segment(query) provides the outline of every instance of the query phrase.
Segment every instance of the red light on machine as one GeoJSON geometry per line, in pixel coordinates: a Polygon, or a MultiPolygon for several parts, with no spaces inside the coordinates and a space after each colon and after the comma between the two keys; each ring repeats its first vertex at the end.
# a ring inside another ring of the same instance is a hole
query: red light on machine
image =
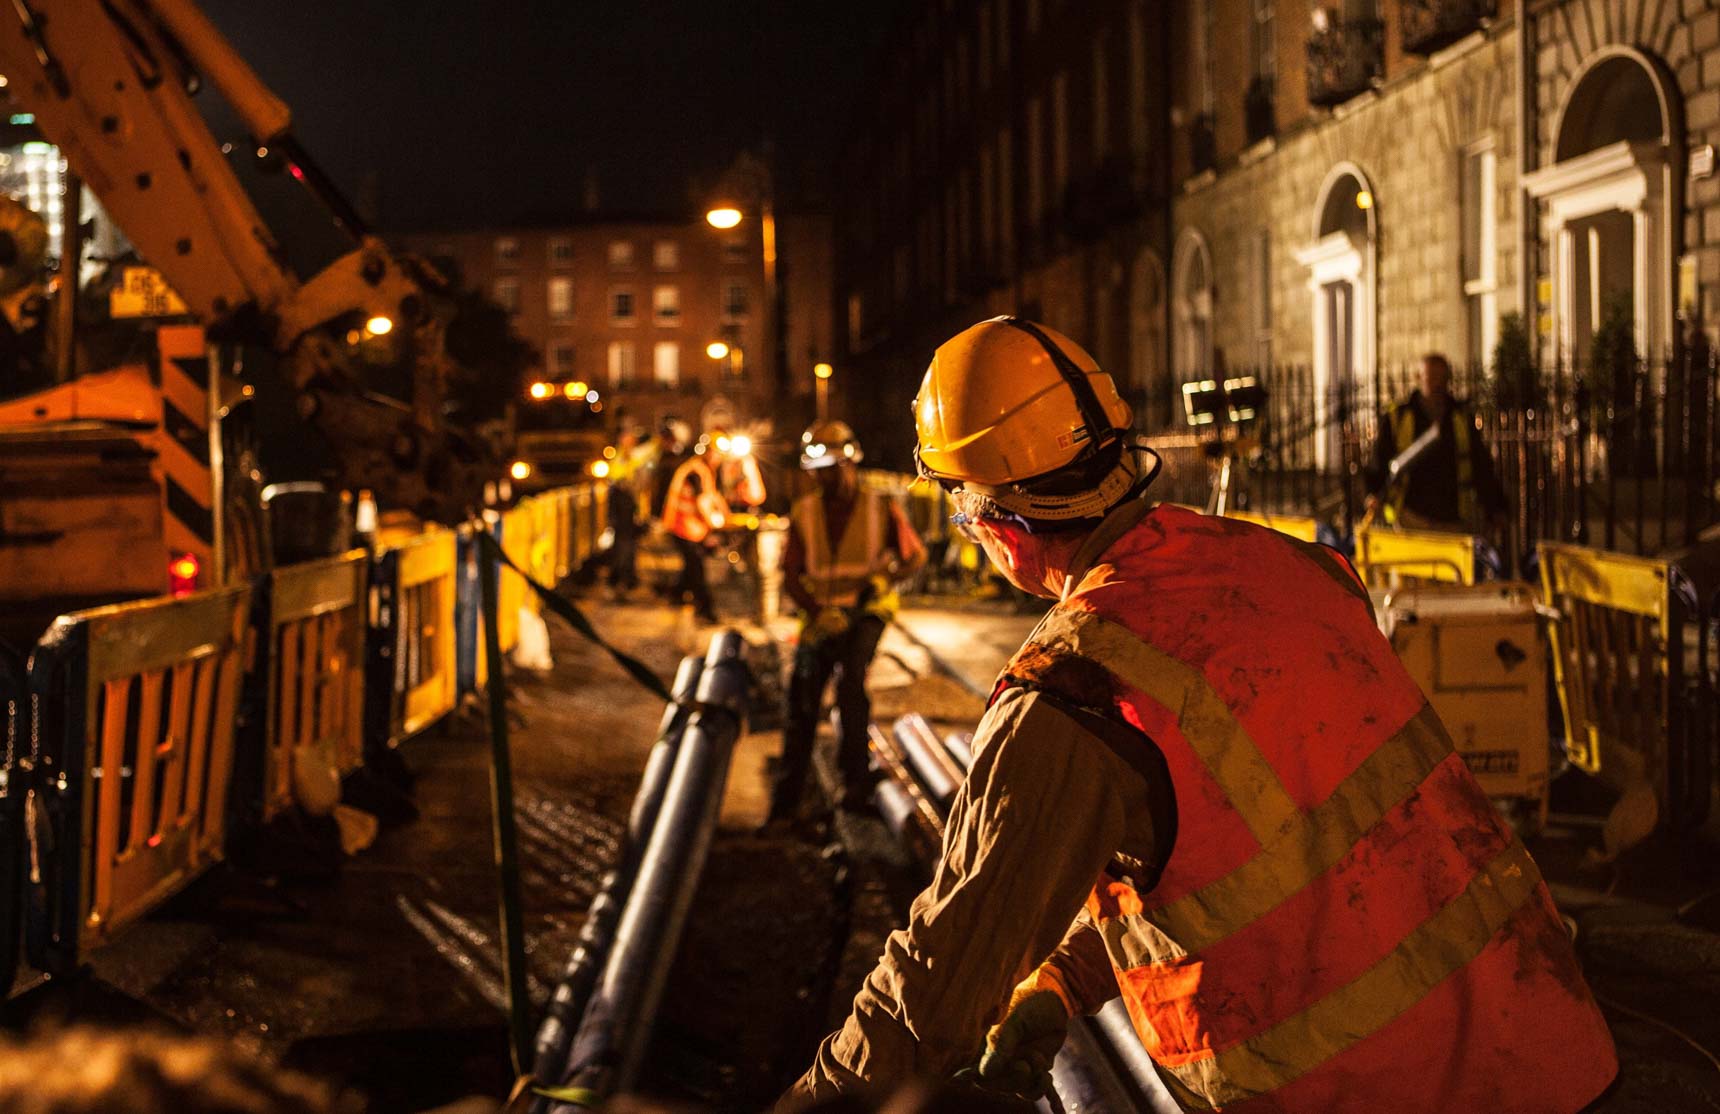
{"type": "Polygon", "coordinates": [[[171,560],[168,567],[170,592],[172,596],[177,597],[189,594],[197,589],[201,570],[200,560],[193,554],[184,553],[171,560]]]}

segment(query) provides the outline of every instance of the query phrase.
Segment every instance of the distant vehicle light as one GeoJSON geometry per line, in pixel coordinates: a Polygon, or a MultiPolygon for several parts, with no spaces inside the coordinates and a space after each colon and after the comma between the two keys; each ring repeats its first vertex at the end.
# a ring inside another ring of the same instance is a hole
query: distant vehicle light
{"type": "Polygon", "coordinates": [[[718,452],[725,453],[729,453],[732,443],[731,439],[727,436],[720,436],[715,439],[715,446],[718,452]]]}
{"type": "Polygon", "coordinates": [[[530,396],[534,399],[539,400],[547,399],[554,392],[551,384],[541,381],[532,383],[529,389],[530,396]]]}
{"type": "Polygon", "coordinates": [[[571,401],[580,398],[584,392],[584,384],[575,382],[571,382],[564,385],[563,391],[565,398],[571,401]]]}
{"type": "Polygon", "coordinates": [[[707,222],[713,227],[722,230],[732,229],[741,223],[743,216],[740,210],[731,206],[722,206],[709,210],[706,215],[707,222]]]}
{"type": "Polygon", "coordinates": [[[600,393],[595,389],[591,389],[585,393],[585,400],[591,404],[597,404],[600,400],[600,393]]]}
{"type": "Polygon", "coordinates": [[[748,455],[752,452],[753,446],[749,436],[743,434],[734,436],[730,442],[730,450],[734,455],[743,457],[748,455]]]}
{"type": "Polygon", "coordinates": [[[726,524],[726,517],[720,513],[714,513],[711,517],[711,524],[714,529],[722,529],[726,524]]]}
{"type": "Polygon", "coordinates": [[[616,446],[611,445],[605,447],[603,451],[603,455],[606,460],[613,460],[617,458],[618,454],[616,446]]]}
{"type": "Polygon", "coordinates": [[[602,479],[607,478],[611,471],[611,467],[608,461],[604,460],[597,460],[592,463],[590,467],[590,472],[595,478],[602,479]]]}
{"type": "Polygon", "coordinates": [[[366,332],[372,336],[378,337],[388,335],[394,329],[394,322],[389,317],[382,315],[375,315],[368,319],[365,326],[366,332]]]}
{"type": "Polygon", "coordinates": [[[514,480],[523,481],[530,477],[532,473],[532,467],[527,461],[517,460],[510,465],[509,474],[514,480]]]}
{"type": "Polygon", "coordinates": [[[200,561],[194,553],[183,553],[172,559],[168,567],[170,593],[175,597],[185,596],[195,591],[199,585],[201,569],[200,561]]]}
{"type": "Polygon", "coordinates": [[[815,364],[813,371],[816,378],[824,380],[830,379],[833,374],[833,367],[830,363],[824,362],[820,362],[815,364]]]}
{"type": "Polygon", "coordinates": [[[720,341],[714,341],[707,345],[706,352],[708,357],[714,360],[719,360],[728,356],[730,352],[730,346],[724,342],[720,341]]]}

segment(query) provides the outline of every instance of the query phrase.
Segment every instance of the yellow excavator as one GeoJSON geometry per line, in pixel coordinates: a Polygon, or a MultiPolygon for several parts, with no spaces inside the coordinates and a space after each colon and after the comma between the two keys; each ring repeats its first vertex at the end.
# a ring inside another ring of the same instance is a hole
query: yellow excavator
{"type": "Polygon", "coordinates": [[[433,267],[387,247],[305,153],[293,136],[291,115],[190,0],[15,0],[0,7],[0,77],[13,125],[28,125],[60,159],[70,188],[45,216],[61,243],[58,273],[48,278],[37,215],[0,205],[0,332],[14,337],[39,317],[58,385],[0,403],[0,609],[20,630],[69,607],[221,584],[267,567],[270,551],[263,480],[238,416],[252,388],[239,373],[246,354],[267,356],[300,419],[314,428],[332,456],[327,494],[369,489],[381,507],[448,522],[466,515],[502,468],[485,447],[452,431],[442,421],[451,365],[443,345],[451,294],[433,267]],[[301,278],[262,215],[192,97],[200,90],[218,95],[242,124],[257,165],[290,174],[316,198],[349,248],[327,268],[301,278]],[[79,275],[90,266],[80,247],[79,181],[135,250],[135,261],[113,276],[114,303],[152,317],[153,342],[116,365],[99,366],[80,320],[79,275]]]}

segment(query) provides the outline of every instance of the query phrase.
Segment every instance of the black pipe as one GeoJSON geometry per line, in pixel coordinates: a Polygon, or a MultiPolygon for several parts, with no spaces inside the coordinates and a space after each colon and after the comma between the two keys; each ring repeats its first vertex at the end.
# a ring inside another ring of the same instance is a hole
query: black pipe
{"type": "MultiPolygon", "coordinates": [[[[574,949],[536,1034],[533,1079],[551,1084],[560,1081],[579,1022],[588,1005],[611,946],[624,904],[631,890],[644,849],[657,818],[693,704],[704,663],[697,655],[684,657],[672,685],[673,701],[667,704],[631,808],[627,830],[616,863],[606,873],[598,893],[591,904],[574,949]]],[[[540,1096],[531,1103],[531,1114],[545,1114],[551,1101],[540,1096]]]]}
{"type": "MultiPolygon", "coordinates": [[[[655,1016],[714,833],[733,748],[740,732],[747,686],[747,669],[741,656],[744,644],[738,632],[726,631],[713,638],[698,685],[696,708],[688,722],[665,791],[656,823],[641,858],[638,875],[621,914],[613,946],[575,1036],[567,1064],[558,1078],[600,1100],[631,1087],[639,1073],[655,1016]]],[[[556,1102],[550,1110],[567,1113],[579,1109],[574,1103],[556,1102]]]]}
{"type": "MultiPolygon", "coordinates": [[[[1065,1109],[1072,1111],[1099,1111],[1124,1110],[1174,1114],[1180,1109],[1161,1081],[1119,1001],[1115,1001],[1095,1016],[1071,1019],[1067,1043],[1054,1062],[1052,1072],[1055,1089],[1065,1109]]],[[[897,721],[895,736],[911,756],[913,745],[939,746],[939,740],[921,715],[912,712],[897,721]]],[[[965,775],[972,762],[972,736],[952,733],[942,741],[941,752],[953,757],[965,775]]],[[[938,804],[940,819],[947,818],[948,801],[938,804]]],[[[875,739],[883,733],[873,729],[875,739]]]]}

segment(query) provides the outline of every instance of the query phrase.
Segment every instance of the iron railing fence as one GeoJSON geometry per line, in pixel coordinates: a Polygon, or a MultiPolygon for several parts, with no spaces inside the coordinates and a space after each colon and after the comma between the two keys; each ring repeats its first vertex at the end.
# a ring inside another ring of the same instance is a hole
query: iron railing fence
{"type": "MultiPolygon", "coordinates": [[[[1453,392],[1471,408],[1510,503],[1509,526],[1499,542],[1514,570],[1541,541],[1566,542],[1643,555],[1663,554],[1692,545],[1702,531],[1720,521],[1715,485],[1720,466],[1716,422],[1720,409],[1720,360],[1701,349],[1677,358],[1598,368],[1572,367],[1521,373],[1508,383],[1480,368],[1456,369],[1453,392]]],[[[1347,536],[1361,516],[1370,487],[1382,409],[1409,396],[1419,383],[1419,367],[1383,369],[1370,380],[1325,384],[1306,366],[1276,366],[1226,373],[1232,387],[1251,381],[1258,391],[1229,393],[1247,403],[1240,408],[1203,395],[1211,421],[1162,431],[1148,439],[1167,461],[1159,498],[1203,506],[1225,455],[1233,457],[1229,502],[1233,507],[1313,516],[1347,536]]]]}

